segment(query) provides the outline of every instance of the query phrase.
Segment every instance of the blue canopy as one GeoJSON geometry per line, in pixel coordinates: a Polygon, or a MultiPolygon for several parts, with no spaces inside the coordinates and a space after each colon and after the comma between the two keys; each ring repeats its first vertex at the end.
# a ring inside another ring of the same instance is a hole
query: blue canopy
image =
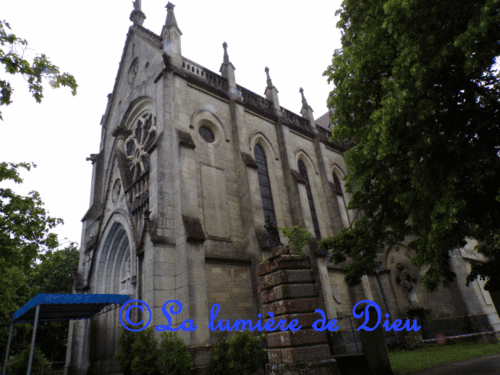
{"type": "Polygon", "coordinates": [[[106,305],[113,304],[123,304],[129,300],[130,296],[126,295],[106,294],[38,294],[18,310],[12,314],[12,323],[34,322],[36,306],[40,304],[39,321],[53,321],[62,320],[85,319],[90,318],[102,310],[106,305]]]}

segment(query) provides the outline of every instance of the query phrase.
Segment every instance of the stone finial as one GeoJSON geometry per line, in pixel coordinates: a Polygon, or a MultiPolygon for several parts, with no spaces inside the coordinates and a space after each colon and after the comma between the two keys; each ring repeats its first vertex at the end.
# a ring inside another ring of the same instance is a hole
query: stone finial
{"type": "Polygon", "coordinates": [[[235,69],[234,65],[230,62],[227,50],[228,45],[225,41],[222,45],[224,50],[223,62],[221,65],[220,72],[222,76],[228,79],[228,83],[230,87],[236,88],[235,77],[234,73],[235,69]]]}
{"type": "Polygon", "coordinates": [[[133,25],[141,26],[143,25],[145,18],[146,20],[146,15],[142,12],[141,7],[141,0],[137,0],[133,1],[134,10],[132,11],[130,15],[130,20],[135,24],[133,25]]]}
{"type": "Polygon", "coordinates": [[[266,66],[265,70],[267,78],[267,86],[270,88],[274,87],[273,86],[271,78],[270,79],[269,68],[267,67],[266,66]]]}
{"type": "Polygon", "coordinates": [[[166,4],[167,13],[167,17],[165,26],[166,28],[170,28],[175,26],[179,31],[180,33],[180,30],[177,24],[174,12],[174,7],[176,6],[171,3],[169,1],[167,5],[166,4]]]}
{"type": "Polygon", "coordinates": [[[226,42],[225,41],[222,45],[224,50],[223,63],[224,64],[229,64],[229,57],[227,51],[227,46],[228,46],[226,42]]]}
{"type": "Polygon", "coordinates": [[[281,113],[281,108],[279,104],[278,95],[278,90],[273,85],[271,78],[270,79],[269,68],[267,67],[266,66],[265,70],[267,78],[267,86],[264,93],[267,99],[272,101],[273,102],[276,113],[281,113]]]}
{"type": "Polygon", "coordinates": [[[304,95],[304,91],[302,87],[301,87],[299,91],[301,93],[302,99],[302,106],[301,113],[304,118],[309,119],[309,120],[314,131],[315,131],[315,126],[312,108],[308,105],[307,101],[304,95]]]}
{"type": "Polygon", "coordinates": [[[308,104],[306,99],[304,95],[304,91],[302,87],[299,90],[300,94],[301,92],[302,102],[303,106],[308,107],[308,104]]]}
{"type": "Polygon", "coordinates": [[[177,24],[174,12],[174,5],[169,2],[166,6],[167,12],[166,21],[161,33],[161,35],[163,46],[163,58],[166,66],[171,67],[169,66],[174,65],[178,67],[182,67],[182,63],[181,40],[182,33],[177,24]]]}

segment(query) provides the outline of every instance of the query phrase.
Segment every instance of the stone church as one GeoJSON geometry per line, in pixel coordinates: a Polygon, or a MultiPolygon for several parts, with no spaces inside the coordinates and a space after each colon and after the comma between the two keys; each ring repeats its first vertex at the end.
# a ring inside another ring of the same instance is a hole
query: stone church
{"type": "MultiPolygon", "coordinates": [[[[279,243],[286,244],[287,240],[276,228],[304,227],[311,233],[313,238],[303,252],[313,258],[322,307],[329,318],[352,316],[353,304],[364,299],[376,301],[384,312],[397,317],[413,306],[424,307],[434,319],[465,315],[484,315],[494,331],[500,331],[500,322],[492,298],[479,280],[466,288],[464,280],[470,268],[470,261],[479,258],[470,247],[453,252],[452,266],[459,280],[429,295],[419,283],[420,273],[409,264],[410,254],[403,243],[390,249],[381,257],[377,275],[365,276],[360,286],[351,289],[346,286],[342,267],[330,264],[326,253],[317,247],[316,240],[333,236],[356,220],[356,213],[346,209],[351,196],[344,191],[343,178],[348,171],[343,156],[349,144],[329,142],[331,131],[330,112],[316,120],[301,88],[302,107],[300,116],[280,106],[278,92],[266,67],[267,84],[263,81],[264,97],[236,84],[235,68],[229,57],[228,46],[223,44],[223,60],[218,74],[182,55],[181,33],[171,2],[167,6],[166,21],[160,36],[142,26],[145,18],[140,0],[136,0],[130,18],[133,24],[129,29],[114,86],[101,122],[102,130],[99,152],[88,157],[93,165],[91,206],[83,218],[82,246],[75,292],[124,294],[146,302],[152,310],[152,325],[167,324],[161,308],[168,299],[182,302],[182,313],[173,317],[174,325],[191,318],[199,328],[192,332],[178,331],[189,346],[202,348],[214,341],[214,333],[208,329],[210,306],[220,303],[219,319],[256,319],[257,313],[263,313],[259,297],[257,265],[272,255],[279,243]]],[[[67,360],[72,373],[119,373],[114,356],[121,327],[117,310],[102,313],[90,321],[71,321],[67,360]]],[[[195,363],[202,366],[208,359],[201,349],[195,363]]]]}

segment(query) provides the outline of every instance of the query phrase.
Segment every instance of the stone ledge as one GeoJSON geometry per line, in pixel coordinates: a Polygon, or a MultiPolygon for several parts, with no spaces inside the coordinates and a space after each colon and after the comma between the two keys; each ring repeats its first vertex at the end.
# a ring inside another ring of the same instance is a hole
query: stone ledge
{"type": "Polygon", "coordinates": [[[280,254],[270,258],[266,261],[258,265],[258,275],[263,276],[272,272],[283,269],[304,269],[311,270],[311,264],[310,260],[307,256],[303,255],[285,254],[280,254]]]}
{"type": "MultiPolygon", "coordinates": [[[[296,313],[280,315],[279,317],[275,317],[275,323],[282,319],[287,321],[287,324],[291,322],[294,319],[298,319],[301,330],[311,328],[313,323],[319,319],[322,319],[322,317],[319,313],[311,312],[305,313],[296,313]]],[[[272,318],[266,318],[264,321],[266,324],[272,318]]]]}
{"type": "Polygon", "coordinates": [[[319,294],[314,285],[315,284],[309,283],[307,284],[295,284],[279,285],[267,290],[261,290],[261,303],[266,304],[277,300],[288,299],[302,298],[313,297],[318,297],[319,294]]]}
{"type": "Polygon", "coordinates": [[[269,333],[267,335],[267,342],[268,348],[279,348],[301,346],[306,345],[323,344],[327,344],[328,340],[325,332],[316,331],[313,329],[303,329],[303,328],[295,332],[289,331],[269,333]]]}
{"type": "Polygon", "coordinates": [[[273,287],[282,284],[314,283],[314,279],[313,274],[311,270],[306,270],[299,269],[295,270],[280,270],[270,274],[263,276],[259,277],[259,289],[261,290],[273,287]]]}
{"type": "Polygon", "coordinates": [[[268,353],[269,355],[269,364],[281,363],[285,363],[289,364],[293,363],[308,362],[322,360],[331,357],[329,347],[327,344],[321,344],[319,345],[309,346],[292,348],[276,349],[269,349],[268,353]]]}
{"type": "Polygon", "coordinates": [[[321,307],[317,298],[307,298],[305,299],[284,300],[273,302],[263,306],[265,313],[272,312],[276,316],[282,315],[288,313],[298,313],[313,312],[321,307]]]}

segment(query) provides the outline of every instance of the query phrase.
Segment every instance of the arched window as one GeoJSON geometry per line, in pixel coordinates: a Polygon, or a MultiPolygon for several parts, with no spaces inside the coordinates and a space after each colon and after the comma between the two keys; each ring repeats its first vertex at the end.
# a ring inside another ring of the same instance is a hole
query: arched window
{"type": "Polygon", "coordinates": [[[343,196],[342,186],[340,181],[338,177],[334,171],[333,174],[332,172],[335,187],[335,191],[337,195],[339,195],[343,196]]]}
{"type": "Polygon", "coordinates": [[[268,171],[266,156],[264,151],[262,147],[257,143],[254,148],[256,161],[258,166],[257,170],[260,188],[265,222],[266,220],[266,224],[271,223],[276,224],[276,220],[272,196],[271,190],[271,186],[268,171]]]}
{"type": "Polygon", "coordinates": [[[305,181],[305,185],[308,199],[315,233],[316,239],[319,240],[321,239],[320,231],[316,213],[311,189],[309,181],[308,176],[307,170],[303,162],[299,159],[298,164],[299,172],[302,177],[305,181]]]}

